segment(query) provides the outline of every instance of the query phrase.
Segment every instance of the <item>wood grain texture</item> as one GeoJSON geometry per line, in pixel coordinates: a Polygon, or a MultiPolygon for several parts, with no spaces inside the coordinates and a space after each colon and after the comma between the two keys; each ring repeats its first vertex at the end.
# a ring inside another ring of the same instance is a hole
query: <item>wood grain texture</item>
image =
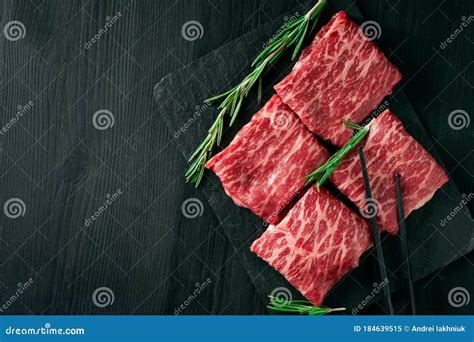
{"type": "MultiPolygon", "coordinates": [[[[26,207],[25,215],[15,219],[0,215],[0,304],[11,302],[4,314],[173,314],[175,309],[187,302],[183,314],[265,314],[265,309],[201,193],[183,182],[182,173],[187,165],[173,145],[152,97],[153,86],[162,77],[296,6],[298,1],[219,0],[137,1],[45,1],[3,1],[0,7],[2,29],[12,20],[22,21],[26,29],[25,37],[17,41],[0,38],[0,114],[2,127],[14,117],[18,107],[32,101],[34,105],[0,137],[0,173],[1,205],[11,198],[22,198],[26,207]],[[195,19],[204,26],[203,39],[187,42],[181,35],[182,24],[195,19]],[[202,216],[192,219],[182,216],[181,205],[188,198],[200,198],[204,207],[202,216]],[[97,130],[92,123],[94,112],[104,108],[113,113],[114,126],[105,130],[97,130]],[[115,297],[113,304],[103,308],[93,305],[92,294],[99,287],[110,287],[115,297]],[[83,221],[92,215],[119,189],[123,192],[88,228],[83,221]],[[105,27],[107,18],[122,15],[88,50],[84,44],[105,27]],[[24,284],[30,277],[34,284],[17,299],[10,301],[20,283],[24,284]],[[194,299],[189,300],[198,283],[202,283],[211,278],[209,286],[194,299]]],[[[452,2],[440,0],[406,2],[365,0],[358,2],[365,16],[377,21],[383,27],[397,28],[398,36],[382,42],[402,60],[406,77],[411,78],[406,87],[407,93],[428,130],[459,189],[466,193],[474,192],[472,127],[454,132],[447,124],[447,114],[460,107],[472,115],[474,23],[446,49],[436,52],[440,45],[459,25],[462,16],[473,14],[474,4],[468,0],[452,2]]],[[[453,286],[463,286],[474,294],[472,275],[474,259],[472,254],[445,268],[441,273],[417,283],[420,313],[467,313],[464,308],[454,309],[447,301],[447,293],[453,286]]]]}

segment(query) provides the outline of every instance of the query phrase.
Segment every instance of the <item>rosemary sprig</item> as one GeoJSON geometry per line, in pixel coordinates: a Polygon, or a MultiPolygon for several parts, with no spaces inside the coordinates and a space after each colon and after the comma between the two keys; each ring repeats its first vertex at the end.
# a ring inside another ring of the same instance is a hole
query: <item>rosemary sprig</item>
{"type": "Polygon", "coordinates": [[[370,130],[370,123],[365,126],[361,126],[354,123],[348,121],[344,121],[344,125],[357,131],[346,144],[342,147],[333,155],[326,161],[326,163],[316,169],[309,174],[304,177],[307,180],[306,185],[316,182],[316,185],[318,189],[330,175],[337,167],[346,155],[358,145],[364,138],[370,130]]]}
{"type": "Polygon", "coordinates": [[[270,304],[266,307],[274,311],[280,312],[291,313],[295,313],[313,315],[324,315],[333,312],[346,310],[346,308],[330,308],[323,306],[314,306],[311,302],[304,300],[296,300],[286,301],[277,297],[269,296],[270,300],[270,304]]]}
{"type": "Polygon", "coordinates": [[[308,32],[313,30],[328,0],[319,0],[305,15],[295,19],[284,25],[280,31],[266,47],[256,57],[251,64],[252,70],[238,85],[223,93],[208,99],[204,102],[211,102],[216,100],[223,99],[218,107],[219,113],[209,130],[207,136],[194,152],[189,159],[191,165],[185,174],[186,181],[194,183],[196,188],[201,181],[205,170],[204,166],[212,155],[215,147],[220,145],[221,139],[223,134],[224,120],[227,115],[230,119],[229,124],[230,127],[234,123],[241,108],[244,99],[249,93],[253,86],[258,82],[258,90],[257,95],[259,103],[262,95],[262,78],[267,69],[279,59],[288,48],[294,46],[292,57],[293,61],[300,51],[305,38],[308,32]]]}

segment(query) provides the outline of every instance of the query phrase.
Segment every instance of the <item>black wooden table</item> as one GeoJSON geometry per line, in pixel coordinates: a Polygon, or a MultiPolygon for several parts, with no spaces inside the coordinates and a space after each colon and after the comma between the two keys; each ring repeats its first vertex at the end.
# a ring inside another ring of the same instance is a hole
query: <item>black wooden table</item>
{"type": "MultiPolygon", "coordinates": [[[[152,98],[153,85],[164,76],[298,5],[298,1],[268,0],[120,1],[6,0],[1,4],[0,71],[1,124],[0,139],[0,198],[4,211],[0,217],[0,314],[267,314],[266,310],[202,194],[182,181],[186,163],[177,151],[152,98]],[[188,198],[198,198],[204,206],[196,218],[184,216],[180,207],[188,198]],[[191,41],[182,37],[183,24],[196,20],[201,26],[202,38],[191,41]]],[[[467,125],[474,114],[474,2],[467,0],[449,1],[366,0],[357,2],[365,16],[377,22],[382,28],[381,42],[400,63],[405,80],[404,88],[443,159],[451,176],[463,194],[474,193],[474,123],[467,125]]],[[[460,307],[448,303],[448,292],[458,286],[474,296],[474,256],[472,252],[416,284],[419,314],[473,314],[474,300],[460,307]]],[[[376,304],[366,312],[381,313],[376,304]]],[[[474,200],[468,204],[474,214],[474,200]]]]}

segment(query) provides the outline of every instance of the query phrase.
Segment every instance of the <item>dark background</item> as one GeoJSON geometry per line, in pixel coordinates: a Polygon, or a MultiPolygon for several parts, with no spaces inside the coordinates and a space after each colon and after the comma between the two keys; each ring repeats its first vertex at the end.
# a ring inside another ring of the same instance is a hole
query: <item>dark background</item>
{"type": "MultiPolygon", "coordinates": [[[[0,198],[2,206],[10,198],[21,198],[27,207],[22,217],[11,219],[0,213],[0,306],[17,291],[18,284],[32,278],[33,284],[4,311],[8,314],[172,314],[195,290],[195,284],[211,280],[210,285],[184,309],[183,314],[265,314],[266,310],[202,194],[182,181],[186,163],[176,149],[152,97],[153,86],[164,76],[298,5],[297,1],[272,0],[130,1],[11,1],[1,4],[1,29],[12,20],[22,21],[26,30],[25,38],[12,42],[0,35],[0,110],[2,127],[14,116],[20,106],[32,101],[34,105],[0,138],[0,198]],[[202,39],[191,42],[183,39],[180,27],[189,20],[198,20],[205,30],[202,39]],[[198,197],[204,204],[204,215],[194,219],[183,217],[181,204],[190,197],[198,197]],[[100,108],[112,111],[115,121],[114,126],[106,130],[96,130],[91,119],[100,108]],[[92,293],[99,287],[109,287],[114,294],[114,303],[101,309],[92,302],[92,293]],[[119,188],[123,193],[88,227],[83,223],[119,188]],[[88,49],[84,46],[118,11],[122,16],[88,49]]],[[[382,28],[381,42],[398,62],[404,77],[403,88],[406,92],[461,193],[474,193],[474,123],[461,130],[451,130],[446,119],[453,110],[462,109],[472,116],[474,89],[474,21],[443,50],[440,46],[459,26],[464,17],[474,14],[474,2],[469,0],[455,1],[366,0],[357,2],[365,17],[378,22],[382,28]]],[[[464,287],[474,296],[474,257],[473,252],[416,284],[419,312],[426,314],[473,314],[474,298],[467,306],[455,308],[448,304],[447,295],[453,287],[464,287]]],[[[376,304],[366,312],[381,313],[376,304]]]]}

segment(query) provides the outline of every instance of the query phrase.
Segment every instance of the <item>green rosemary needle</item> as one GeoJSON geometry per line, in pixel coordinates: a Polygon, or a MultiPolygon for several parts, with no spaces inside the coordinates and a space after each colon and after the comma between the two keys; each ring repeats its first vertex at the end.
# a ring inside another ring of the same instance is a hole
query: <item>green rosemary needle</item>
{"type": "Polygon", "coordinates": [[[280,312],[291,313],[295,313],[311,315],[324,315],[333,312],[346,310],[346,308],[330,308],[323,306],[314,306],[311,302],[304,300],[295,300],[287,301],[273,296],[269,296],[270,300],[270,304],[266,307],[274,311],[280,312]]]}
{"type": "Polygon", "coordinates": [[[279,59],[288,48],[294,46],[292,57],[292,61],[296,58],[309,31],[313,31],[322,12],[328,0],[319,0],[306,14],[287,23],[279,30],[279,32],[265,48],[256,56],[251,65],[252,71],[238,85],[227,91],[204,101],[209,102],[222,99],[222,101],[218,107],[219,113],[214,122],[208,131],[208,135],[189,158],[190,166],[185,174],[186,181],[194,183],[196,188],[201,181],[204,173],[206,163],[211,157],[216,146],[219,146],[222,138],[224,125],[224,119],[228,116],[230,120],[229,127],[234,123],[241,108],[244,99],[253,87],[258,81],[258,88],[257,95],[259,103],[262,95],[262,78],[267,69],[279,59]]]}
{"type": "Polygon", "coordinates": [[[361,126],[354,123],[348,121],[344,121],[344,125],[357,131],[348,141],[348,142],[326,161],[326,163],[316,169],[309,174],[304,177],[307,181],[306,186],[315,182],[318,189],[330,175],[337,167],[346,155],[358,145],[364,138],[368,133],[370,129],[370,123],[365,126],[361,126]]]}

